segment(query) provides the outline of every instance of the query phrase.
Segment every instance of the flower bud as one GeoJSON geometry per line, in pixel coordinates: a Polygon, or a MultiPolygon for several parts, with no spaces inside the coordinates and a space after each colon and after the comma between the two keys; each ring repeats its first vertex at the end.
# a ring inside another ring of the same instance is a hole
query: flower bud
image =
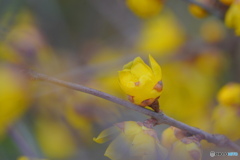
{"type": "Polygon", "coordinates": [[[144,61],[139,57],[135,58],[132,62],[130,62],[124,66],[122,71],[119,71],[119,83],[123,91],[128,95],[128,99],[133,103],[144,107],[146,106],[150,106],[157,99],[158,99],[162,92],[163,87],[162,80],[162,76],[161,69],[158,63],[149,55],[150,67],[144,63],[144,61]]]}
{"type": "Polygon", "coordinates": [[[170,154],[170,160],[201,160],[202,154],[201,148],[200,147],[200,143],[192,138],[193,137],[187,137],[180,140],[176,141],[173,146],[172,150],[170,154]]]}
{"type": "Polygon", "coordinates": [[[175,141],[176,142],[178,140],[179,140],[185,137],[186,136],[186,132],[183,131],[175,127],[172,127],[172,126],[164,130],[161,137],[161,141],[162,145],[168,149],[172,149],[171,148],[175,141]]]}
{"type": "Polygon", "coordinates": [[[227,84],[221,88],[217,96],[217,98],[220,104],[224,105],[225,106],[240,106],[240,84],[238,83],[229,83],[227,84]]]}

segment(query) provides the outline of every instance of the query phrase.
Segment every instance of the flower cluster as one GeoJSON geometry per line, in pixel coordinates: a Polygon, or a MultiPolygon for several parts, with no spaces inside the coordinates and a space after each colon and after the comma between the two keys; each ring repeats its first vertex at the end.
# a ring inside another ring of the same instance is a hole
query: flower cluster
{"type": "Polygon", "coordinates": [[[93,140],[98,143],[103,143],[109,140],[112,140],[105,153],[105,156],[109,157],[112,160],[120,160],[124,159],[129,160],[175,160],[200,160],[202,155],[200,145],[198,139],[191,137],[186,137],[187,133],[176,128],[170,127],[163,132],[162,137],[162,141],[160,142],[154,129],[148,127],[145,123],[140,122],[128,121],[123,122],[115,124],[114,126],[102,131],[98,137],[93,140]]]}
{"type": "Polygon", "coordinates": [[[146,127],[142,122],[129,121],[125,121],[125,122],[118,123],[111,127],[101,132],[99,136],[96,138],[94,138],[94,141],[98,143],[103,143],[109,140],[113,140],[112,141],[108,147],[104,155],[113,160],[164,160],[166,159],[168,154],[167,149],[166,149],[161,145],[159,140],[155,131],[151,128],[146,127]]]}

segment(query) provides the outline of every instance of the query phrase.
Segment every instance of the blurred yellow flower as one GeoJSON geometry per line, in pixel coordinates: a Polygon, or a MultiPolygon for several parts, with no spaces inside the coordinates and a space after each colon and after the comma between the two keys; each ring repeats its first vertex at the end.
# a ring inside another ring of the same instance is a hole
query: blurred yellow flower
{"type": "Polygon", "coordinates": [[[236,35],[240,36],[240,1],[238,0],[237,0],[233,3],[232,3],[230,7],[226,13],[225,18],[225,22],[226,26],[228,26],[230,28],[236,29],[235,30],[236,35]]]}
{"type": "Polygon", "coordinates": [[[106,156],[112,160],[154,160],[158,159],[161,160],[165,160],[167,157],[167,151],[160,143],[157,137],[155,130],[145,127],[143,123],[139,122],[130,121],[126,121],[121,123],[115,124],[115,129],[111,128],[108,129],[103,131],[98,137],[94,139],[95,141],[100,143],[105,142],[107,137],[115,138],[114,139],[110,144],[105,153],[105,157],[106,156]]]}
{"type": "Polygon", "coordinates": [[[154,16],[158,14],[162,10],[163,4],[162,0],[126,0],[126,3],[129,8],[133,13],[142,18],[146,18],[154,16]]]}
{"type": "Polygon", "coordinates": [[[220,0],[220,2],[224,4],[229,6],[230,5],[236,0],[220,0]]]}
{"type": "Polygon", "coordinates": [[[0,80],[1,84],[0,91],[0,135],[4,133],[5,129],[13,122],[21,116],[24,112],[27,109],[29,100],[28,97],[28,87],[26,84],[24,77],[11,69],[1,65],[0,68],[0,80]]]}
{"type": "Polygon", "coordinates": [[[221,88],[217,96],[217,98],[220,104],[221,104],[225,106],[240,106],[240,83],[229,83],[227,84],[221,88]]]}
{"type": "Polygon", "coordinates": [[[208,12],[206,10],[199,6],[194,4],[190,4],[188,7],[190,13],[194,16],[198,18],[203,18],[207,16],[208,16],[208,12]]]}
{"type": "Polygon", "coordinates": [[[214,109],[212,117],[213,125],[213,132],[217,134],[223,134],[230,138],[232,140],[236,140],[240,139],[240,131],[238,127],[239,125],[240,127],[240,115],[239,117],[240,110],[239,108],[227,107],[220,105],[214,109]]]}
{"type": "Polygon", "coordinates": [[[143,107],[151,105],[161,94],[162,92],[162,77],[161,68],[158,63],[154,60],[152,56],[149,55],[150,67],[144,63],[144,61],[139,57],[135,58],[135,59],[124,66],[122,71],[119,71],[119,82],[122,89],[129,97],[129,100],[135,104],[143,106],[143,107]]]}
{"type": "Polygon", "coordinates": [[[203,23],[201,26],[200,30],[201,36],[206,42],[211,43],[215,43],[220,41],[224,39],[226,33],[225,32],[224,27],[221,21],[220,20],[210,19],[212,20],[208,20],[204,22],[203,23]]]}
{"type": "Polygon", "coordinates": [[[176,62],[174,63],[168,64],[161,66],[165,69],[163,70],[164,80],[164,91],[161,97],[160,105],[162,110],[168,115],[185,123],[194,126],[198,127],[204,130],[207,130],[209,126],[209,121],[210,119],[208,115],[209,110],[207,109],[214,96],[213,93],[216,87],[216,84],[212,77],[204,75],[191,65],[184,62],[176,62]]]}
{"type": "Polygon", "coordinates": [[[172,146],[176,141],[181,139],[185,137],[186,132],[183,131],[175,127],[171,126],[172,127],[169,127],[162,132],[161,141],[162,145],[169,150],[173,147],[172,146]]]}
{"type": "Polygon", "coordinates": [[[139,36],[138,41],[136,45],[136,47],[139,52],[148,53],[152,54],[159,55],[173,54],[176,49],[177,49],[184,43],[185,39],[185,33],[182,27],[181,26],[178,22],[173,13],[168,10],[164,11],[161,15],[157,16],[156,17],[145,22],[139,36]]]}
{"type": "Polygon", "coordinates": [[[184,138],[175,142],[171,151],[169,160],[201,160],[202,158],[202,151],[200,147],[200,143],[199,142],[187,137],[185,138],[184,138]]]}
{"type": "Polygon", "coordinates": [[[203,74],[205,76],[212,77],[212,78],[216,77],[226,69],[227,60],[225,58],[222,50],[215,48],[210,47],[199,51],[199,53],[194,60],[194,64],[197,70],[203,74]]]}
{"type": "Polygon", "coordinates": [[[37,118],[36,131],[36,136],[42,151],[47,157],[55,159],[68,159],[71,155],[72,157],[77,150],[74,138],[71,134],[68,128],[62,123],[58,121],[54,121],[46,118],[47,117],[39,117],[37,118]]]}
{"type": "Polygon", "coordinates": [[[18,160],[48,160],[46,159],[38,158],[34,158],[30,157],[32,158],[26,156],[22,156],[17,159],[18,160]]]}

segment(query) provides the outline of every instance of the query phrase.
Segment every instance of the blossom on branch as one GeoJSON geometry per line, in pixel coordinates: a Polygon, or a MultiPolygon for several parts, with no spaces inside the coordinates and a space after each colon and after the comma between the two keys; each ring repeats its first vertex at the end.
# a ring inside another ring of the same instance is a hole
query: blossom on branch
{"type": "Polygon", "coordinates": [[[202,158],[202,152],[200,147],[200,143],[196,140],[191,137],[186,137],[174,143],[173,147],[170,154],[170,160],[201,160],[202,158]]]}
{"type": "Polygon", "coordinates": [[[162,80],[162,75],[161,68],[158,63],[154,60],[152,56],[149,55],[150,67],[144,63],[144,61],[139,57],[135,58],[132,62],[130,62],[124,66],[122,71],[119,71],[119,82],[122,89],[128,96],[130,101],[134,103],[135,104],[145,107],[150,105],[158,99],[162,92],[163,87],[162,80]]]}
{"type": "Polygon", "coordinates": [[[108,157],[112,160],[165,160],[167,157],[167,150],[161,145],[156,133],[154,129],[150,128],[148,128],[141,122],[130,121],[126,121],[124,122],[118,123],[111,127],[101,132],[99,136],[96,138],[94,138],[94,141],[101,143],[105,142],[105,141],[113,139],[113,140],[108,147],[104,155],[108,157]]]}

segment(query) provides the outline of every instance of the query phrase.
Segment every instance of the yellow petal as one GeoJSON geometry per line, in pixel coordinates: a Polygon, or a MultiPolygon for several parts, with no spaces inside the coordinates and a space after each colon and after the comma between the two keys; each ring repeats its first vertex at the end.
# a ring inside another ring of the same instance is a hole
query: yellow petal
{"type": "Polygon", "coordinates": [[[133,137],[131,136],[125,136],[124,134],[120,134],[117,138],[112,141],[108,147],[104,155],[112,160],[129,160],[130,154],[129,148],[132,146],[131,142],[133,137]]]}
{"type": "Polygon", "coordinates": [[[132,67],[133,61],[130,62],[123,66],[123,69],[130,69],[132,67]]]}
{"type": "Polygon", "coordinates": [[[124,133],[127,135],[134,135],[140,132],[141,130],[142,132],[142,128],[137,122],[133,121],[126,121],[124,124],[124,133]]]}
{"type": "Polygon", "coordinates": [[[131,68],[131,73],[137,77],[138,78],[139,78],[143,75],[147,75],[151,76],[152,74],[152,72],[149,66],[145,64],[143,60],[139,57],[138,57],[134,59],[133,64],[131,68]]]}
{"type": "Polygon", "coordinates": [[[138,159],[150,160],[161,159],[166,159],[167,155],[167,150],[163,147],[160,145],[159,141],[148,134],[144,133],[145,132],[141,132],[135,136],[132,143],[131,151],[132,157],[139,157],[138,159]]]}
{"type": "Polygon", "coordinates": [[[159,65],[151,55],[149,55],[149,59],[150,63],[153,73],[157,78],[158,76],[160,81],[162,78],[162,73],[160,65],[159,65]]]}
{"type": "Polygon", "coordinates": [[[126,69],[123,70],[118,72],[119,74],[119,79],[122,85],[126,85],[126,83],[131,82],[137,82],[138,80],[132,73],[131,75],[131,71],[126,69]]]}
{"type": "Polygon", "coordinates": [[[120,133],[120,129],[118,127],[114,126],[113,126],[111,127],[110,127],[102,131],[96,139],[94,136],[93,140],[98,143],[104,143],[108,141],[113,139],[115,137],[120,133]]]}

